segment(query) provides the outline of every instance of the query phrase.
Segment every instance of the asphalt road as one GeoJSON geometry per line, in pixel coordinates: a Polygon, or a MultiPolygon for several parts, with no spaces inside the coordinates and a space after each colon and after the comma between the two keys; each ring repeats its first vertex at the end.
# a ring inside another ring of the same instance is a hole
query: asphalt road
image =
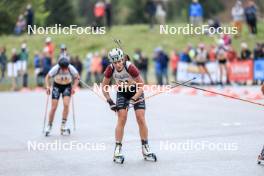
{"type": "MultiPolygon", "coordinates": [[[[60,103],[54,124],[54,128],[50,137],[46,138],[42,133],[42,129],[46,95],[42,92],[14,93],[0,93],[0,159],[0,175],[8,176],[51,175],[61,176],[74,175],[106,175],[110,176],[123,175],[165,175],[169,176],[174,175],[183,176],[187,175],[206,176],[264,176],[264,167],[256,164],[256,159],[264,143],[264,108],[259,106],[215,96],[207,97],[201,93],[197,95],[190,95],[189,89],[183,89],[177,94],[161,94],[147,101],[147,107],[146,116],[149,128],[149,141],[151,149],[155,152],[158,158],[158,163],[143,161],[137,126],[133,111],[129,111],[129,116],[125,131],[125,138],[123,142],[123,150],[125,157],[125,163],[121,165],[112,162],[114,146],[114,131],[116,119],[116,115],[109,110],[108,105],[91,92],[87,90],[83,90],[77,93],[74,98],[77,130],[72,132],[71,136],[61,136],[59,132],[62,108],[60,103]],[[68,149],[71,144],[73,149],[68,149]]],[[[246,88],[252,93],[258,92],[258,88],[246,88]]],[[[69,126],[72,126],[72,111],[69,116],[69,126]]],[[[242,88],[231,88],[235,91],[243,92],[242,88]]]]}

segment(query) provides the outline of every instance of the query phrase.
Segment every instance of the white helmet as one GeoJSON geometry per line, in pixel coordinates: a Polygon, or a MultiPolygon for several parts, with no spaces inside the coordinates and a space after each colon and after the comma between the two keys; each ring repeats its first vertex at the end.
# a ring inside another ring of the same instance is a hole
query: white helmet
{"type": "Polygon", "coordinates": [[[110,62],[115,62],[120,60],[123,59],[124,55],[123,51],[119,48],[113,48],[108,54],[108,55],[110,62]]]}

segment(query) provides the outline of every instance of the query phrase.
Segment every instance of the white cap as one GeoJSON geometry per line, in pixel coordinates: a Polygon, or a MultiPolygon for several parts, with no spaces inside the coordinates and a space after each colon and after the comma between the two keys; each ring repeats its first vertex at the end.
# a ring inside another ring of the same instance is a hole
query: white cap
{"type": "Polygon", "coordinates": [[[90,58],[88,59],[92,58],[93,55],[90,51],[88,54],[87,52],[86,58],[90,58]]]}
{"type": "Polygon", "coordinates": [[[242,44],[241,42],[241,48],[245,49],[249,48],[248,47],[247,43],[243,42],[242,44]]]}
{"type": "Polygon", "coordinates": [[[225,43],[223,39],[219,39],[218,41],[218,45],[221,46],[223,46],[225,43]]]}
{"type": "Polygon", "coordinates": [[[22,43],[21,47],[22,49],[26,49],[27,46],[26,43],[22,43]]]}
{"type": "Polygon", "coordinates": [[[46,44],[47,43],[51,42],[51,38],[49,37],[48,36],[45,40],[46,44]]]}

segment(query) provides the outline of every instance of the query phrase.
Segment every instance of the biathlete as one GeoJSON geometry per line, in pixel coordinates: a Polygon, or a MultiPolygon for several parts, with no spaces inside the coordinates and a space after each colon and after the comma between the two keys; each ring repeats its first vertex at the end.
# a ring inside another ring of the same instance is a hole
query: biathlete
{"type": "Polygon", "coordinates": [[[148,130],[145,118],[145,103],[144,98],[143,87],[144,83],[136,66],[129,61],[127,61],[122,50],[118,48],[114,48],[109,52],[108,56],[111,63],[106,69],[104,73],[104,78],[102,83],[103,93],[106,99],[110,106],[111,110],[116,111],[118,116],[117,123],[115,130],[115,137],[116,143],[114,153],[113,161],[122,164],[124,161],[124,157],[121,150],[122,148],[122,143],[124,132],[124,128],[127,120],[128,108],[132,105],[134,108],[137,121],[138,124],[142,147],[142,153],[145,160],[157,161],[157,157],[150,149],[148,142],[148,130]],[[117,93],[116,104],[111,98],[108,90],[110,83],[111,79],[112,77],[117,85],[117,93]]]}
{"type": "Polygon", "coordinates": [[[49,135],[51,131],[55,113],[57,108],[60,96],[62,93],[63,101],[63,107],[64,105],[62,116],[61,131],[61,135],[68,134],[69,136],[70,132],[70,128],[67,127],[66,124],[69,110],[70,98],[75,92],[75,90],[78,86],[80,77],[78,72],[70,63],[69,58],[65,57],[61,57],[63,58],[59,58],[58,64],[53,67],[48,73],[45,79],[46,89],[47,94],[50,95],[51,92],[52,98],[51,109],[49,113],[49,117],[48,124],[45,131],[45,135],[47,136],[49,135]],[[53,82],[52,91],[51,90],[50,79],[53,78],[53,82]]]}

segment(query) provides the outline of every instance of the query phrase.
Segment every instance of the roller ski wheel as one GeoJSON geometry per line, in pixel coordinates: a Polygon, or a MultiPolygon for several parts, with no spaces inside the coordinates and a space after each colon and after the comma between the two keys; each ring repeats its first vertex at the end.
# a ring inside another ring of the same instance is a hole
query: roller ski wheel
{"type": "Polygon", "coordinates": [[[258,157],[257,164],[259,164],[259,165],[264,163],[264,159],[260,154],[258,157]]]}
{"type": "Polygon", "coordinates": [[[115,149],[114,152],[113,162],[120,164],[123,164],[124,163],[124,159],[125,159],[122,153],[122,144],[120,143],[116,143],[115,149]]]}
{"type": "Polygon", "coordinates": [[[48,137],[50,133],[51,132],[46,131],[45,134],[46,137],[48,137]]]}
{"type": "Polygon", "coordinates": [[[117,156],[113,158],[113,161],[114,163],[123,164],[125,159],[124,156],[117,156]]]}
{"type": "Polygon", "coordinates": [[[67,136],[71,134],[71,133],[70,129],[61,129],[61,135],[67,135],[67,136]]]}
{"type": "Polygon", "coordinates": [[[154,153],[150,153],[152,154],[144,155],[144,160],[146,161],[150,161],[157,162],[157,158],[155,154],[154,153]]]}
{"type": "Polygon", "coordinates": [[[45,133],[45,137],[48,137],[50,135],[52,127],[53,126],[49,125],[46,127],[45,133]]]}
{"type": "Polygon", "coordinates": [[[264,145],[262,149],[262,150],[258,157],[257,164],[259,164],[259,165],[264,163],[264,145]]]}
{"type": "Polygon", "coordinates": [[[145,161],[151,161],[156,162],[157,161],[157,157],[153,152],[152,153],[148,144],[144,144],[143,146],[142,144],[142,153],[145,161]]]}

